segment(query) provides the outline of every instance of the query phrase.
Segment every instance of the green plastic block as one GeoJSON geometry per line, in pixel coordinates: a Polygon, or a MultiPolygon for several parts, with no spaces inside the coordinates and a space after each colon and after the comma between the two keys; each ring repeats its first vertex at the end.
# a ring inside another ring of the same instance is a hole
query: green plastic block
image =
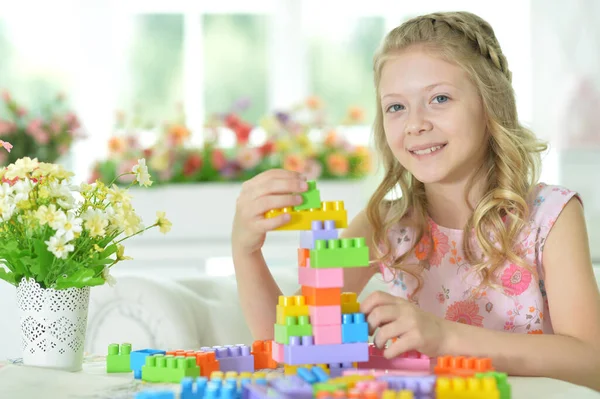
{"type": "Polygon", "coordinates": [[[302,204],[293,208],[295,210],[304,210],[317,208],[320,209],[321,205],[320,192],[316,188],[316,181],[307,181],[308,187],[307,191],[300,193],[303,199],[302,204]]]}
{"type": "Polygon", "coordinates": [[[324,383],[319,383],[313,384],[313,391],[314,395],[317,395],[318,393],[323,391],[328,392],[334,392],[339,391],[341,390],[346,391],[347,387],[347,384],[343,383],[334,383],[322,382],[324,383]]]}
{"type": "Polygon", "coordinates": [[[310,268],[342,268],[365,267],[369,265],[369,250],[364,237],[358,238],[349,238],[330,240],[316,240],[314,249],[310,250],[310,268]]]}
{"type": "Polygon", "coordinates": [[[130,365],[130,357],[132,345],[128,343],[123,343],[122,345],[114,344],[115,343],[108,345],[108,352],[106,360],[106,373],[127,373],[132,371],[130,365]]]}
{"type": "Polygon", "coordinates": [[[477,378],[492,377],[496,380],[498,390],[500,394],[500,399],[511,399],[511,387],[507,379],[508,377],[506,373],[502,373],[493,371],[492,372],[478,373],[474,376],[477,378]]]}
{"type": "Polygon", "coordinates": [[[157,382],[180,383],[183,378],[188,377],[199,377],[200,373],[200,368],[196,364],[196,359],[192,357],[176,356],[159,354],[146,357],[146,361],[144,366],[142,366],[142,380],[149,382],[157,382]]]}
{"type": "Polygon", "coordinates": [[[290,337],[295,336],[309,336],[313,335],[313,331],[312,326],[309,322],[309,316],[301,316],[297,317],[293,316],[287,316],[285,325],[275,324],[275,342],[282,344],[289,344],[290,337]]]}

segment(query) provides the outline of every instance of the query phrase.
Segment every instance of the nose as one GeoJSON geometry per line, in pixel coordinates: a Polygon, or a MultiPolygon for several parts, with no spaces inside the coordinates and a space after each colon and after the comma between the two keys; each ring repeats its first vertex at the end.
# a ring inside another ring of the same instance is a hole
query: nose
{"type": "Polygon", "coordinates": [[[419,135],[432,129],[432,124],[427,117],[424,110],[417,108],[412,110],[411,110],[408,116],[408,120],[406,126],[405,133],[411,135],[419,135]]]}

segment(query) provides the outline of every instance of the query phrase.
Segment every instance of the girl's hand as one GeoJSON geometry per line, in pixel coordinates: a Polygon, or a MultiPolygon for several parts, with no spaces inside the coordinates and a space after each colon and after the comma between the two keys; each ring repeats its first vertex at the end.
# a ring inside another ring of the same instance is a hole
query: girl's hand
{"type": "Polygon", "coordinates": [[[377,291],[368,296],[361,304],[361,312],[365,313],[371,335],[378,329],[374,339],[374,344],[379,348],[384,348],[387,342],[397,338],[384,352],[384,356],[389,359],[411,350],[415,350],[431,357],[439,356],[445,352],[447,336],[447,324],[441,319],[422,310],[406,300],[381,291],[377,291]]]}
{"type": "Polygon", "coordinates": [[[264,214],[269,210],[295,206],[302,204],[302,197],[296,193],[305,192],[308,187],[305,177],[298,173],[279,169],[273,169],[262,173],[243,183],[241,191],[237,201],[236,209],[232,229],[232,249],[239,255],[250,255],[260,250],[264,243],[267,232],[283,225],[290,220],[290,214],[283,214],[273,218],[265,218],[264,214]]]}

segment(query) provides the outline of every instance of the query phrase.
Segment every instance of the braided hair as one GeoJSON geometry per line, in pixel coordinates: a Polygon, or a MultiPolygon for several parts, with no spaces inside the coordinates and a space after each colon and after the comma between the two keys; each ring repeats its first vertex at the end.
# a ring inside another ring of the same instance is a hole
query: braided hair
{"type": "Polygon", "coordinates": [[[541,160],[539,155],[548,147],[536,138],[534,134],[519,123],[511,72],[491,25],[477,15],[467,12],[438,12],[412,18],[388,33],[374,57],[374,76],[376,92],[376,117],[373,127],[375,144],[384,168],[384,178],[369,201],[367,215],[373,229],[373,242],[377,243],[378,261],[396,270],[401,270],[420,279],[412,267],[407,267],[406,262],[427,228],[427,216],[424,186],[398,162],[388,145],[385,134],[379,88],[383,66],[390,59],[402,52],[417,48],[461,67],[478,90],[484,111],[488,141],[488,157],[468,184],[467,193],[477,177],[483,176],[486,180],[486,193],[474,210],[473,215],[465,227],[464,251],[466,259],[481,278],[482,285],[494,286],[493,277],[507,259],[513,263],[531,269],[523,260],[523,256],[513,246],[518,235],[525,226],[529,213],[527,200],[538,179],[541,160]],[[417,232],[412,249],[395,259],[387,234],[388,230],[409,217],[417,232]],[[388,193],[399,186],[402,196],[381,208],[388,193]],[[475,232],[475,239],[467,239],[475,232]]]}

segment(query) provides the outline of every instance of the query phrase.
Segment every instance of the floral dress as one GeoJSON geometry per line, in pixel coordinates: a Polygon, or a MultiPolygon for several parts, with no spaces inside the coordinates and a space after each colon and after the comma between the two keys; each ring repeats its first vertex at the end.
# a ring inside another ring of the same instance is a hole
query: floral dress
{"type": "MultiPolygon", "coordinates": [[[[429,230],[406,261],[423,265],[421,289],[415,293],[418,281],[408,273],[391,269],[385,265],[380,265],[384,280],[389,283],[391,293],[417,304],[421,309],[446,319],[496,330],[534,334],[553,333],[544,284],[544,273],[542,258],[544,242],[560,213],[569,200],[575,196],[580,200],[576,193],[564,188],[541,183],[536,186],[534,194],[529,202],[532,210],[527,226],[519,235],[515,249],[532,268],[528,269],[508,262],[499,270],[498,288],[478,289],[480,279],[473,273],[463,253],[463,231],[441,227],[429,218],[429,230]],[[425,256],[433,244],[428,262],[425,256]]],[[[410,249],[414,235],[411,229],[399,226],[390,229],[389,235],[395,256],[400,256],[410,249]]]]}

